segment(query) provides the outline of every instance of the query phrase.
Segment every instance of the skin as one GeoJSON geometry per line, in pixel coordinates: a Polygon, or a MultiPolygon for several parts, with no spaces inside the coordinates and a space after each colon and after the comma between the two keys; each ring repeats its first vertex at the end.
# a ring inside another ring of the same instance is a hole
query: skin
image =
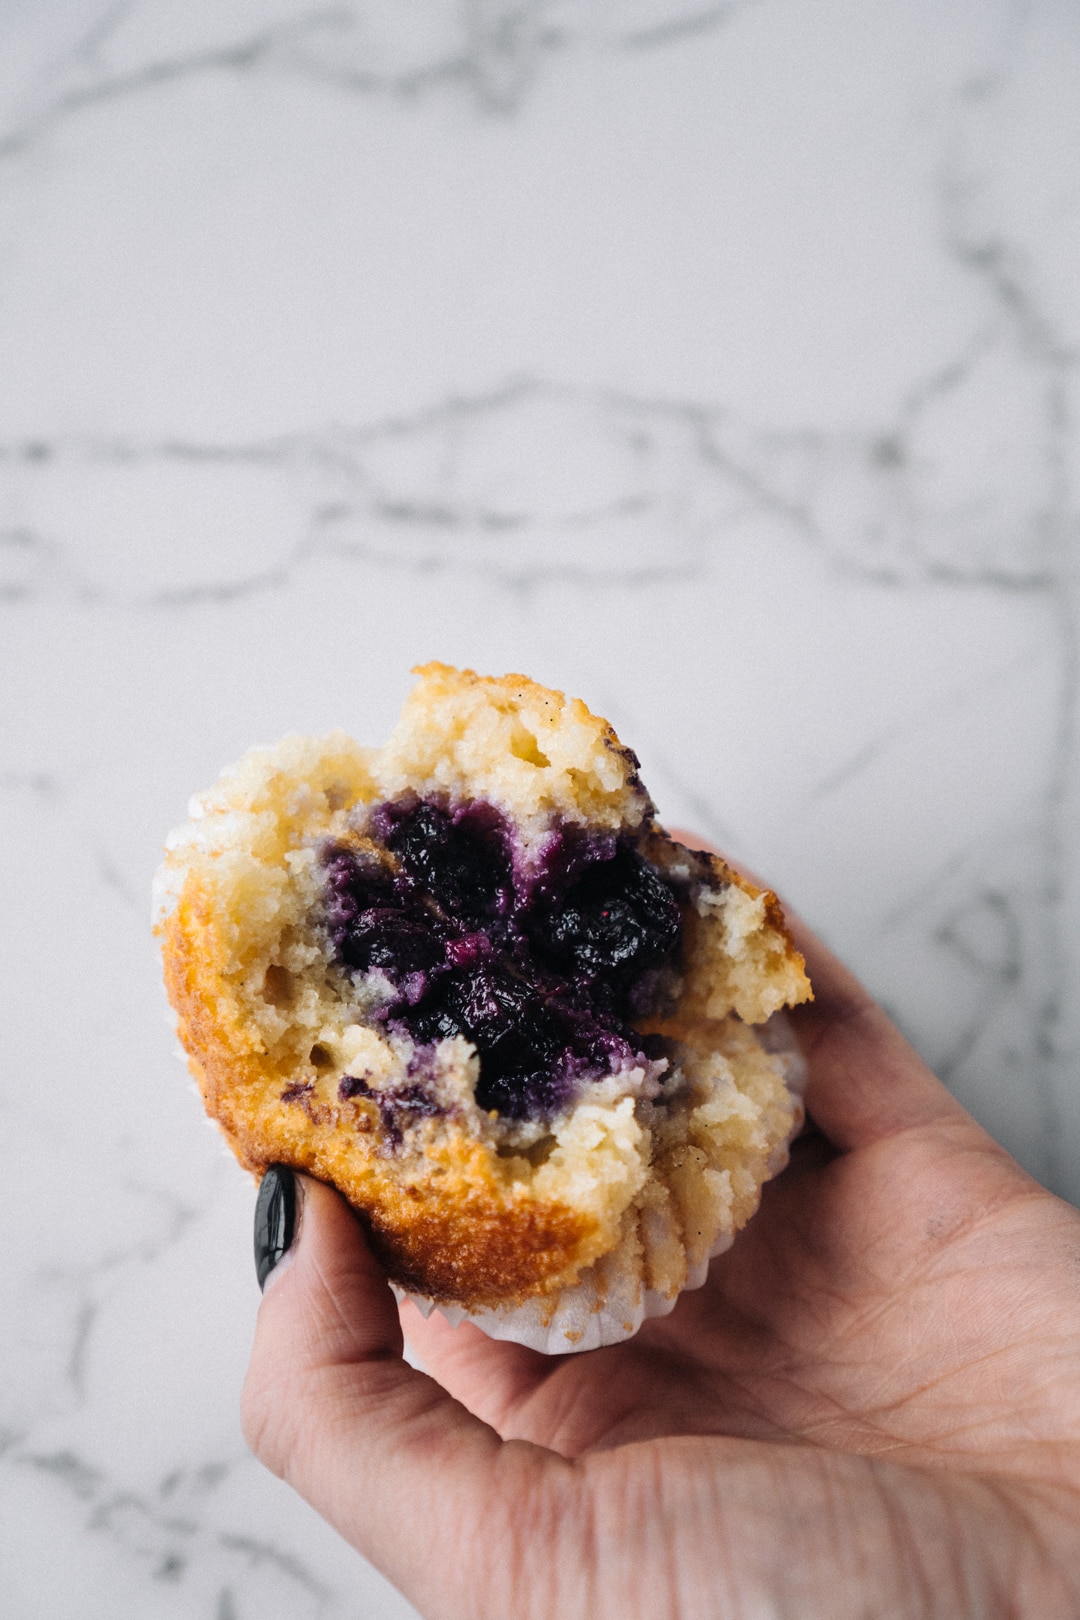
{"type": "Polygon", "coordinates": [[[244,1433],[261,1461],[290,1483],[431,1620],[855,1620],[1075,1619],[1080,1612],[1080,1213],[1033,1182],[952,1098],[847,971],[806,929],[796,928],[817,998],[794,1017],[810,1069],[807,1130],[733,1249],[713,1263],[707,1284],[623,1346],[554,1359],[399,1309],[351,1211],[330,1188],[304,1180],[297,1239],[267,1284],[243,1398],[244,1433]],[[432,1377],[402,1360],[402,1324],[432,1377]]]}

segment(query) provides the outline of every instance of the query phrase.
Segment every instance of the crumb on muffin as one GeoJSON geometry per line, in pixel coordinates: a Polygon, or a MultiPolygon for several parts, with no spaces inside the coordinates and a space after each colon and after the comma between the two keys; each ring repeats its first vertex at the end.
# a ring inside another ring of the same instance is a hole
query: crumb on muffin
{"type": "Polygon", "coordinates": [[[673,1297],[721,1239],[749,1219],[798,1113],[779,1062],[752,1027],[811,994],[801,958],[790,942],[777,901],[712,856],[676,845],[658,825],[634,755],[585,705],[516,675],[493,679],[435,664],[425,665],[386,746],[363,749],[341,732],[254,749],[191,805],[191,820],[170,837],[158,887],[167,986],[194,1078],[240,1162],[257,1174],[276,1161],[332,1182],[362,1214],[393,1281],[427,1298],[476,1310],[509,1307],[571,1287],[600,1257],[616,1255],[645,1288],[673,1297]]]}

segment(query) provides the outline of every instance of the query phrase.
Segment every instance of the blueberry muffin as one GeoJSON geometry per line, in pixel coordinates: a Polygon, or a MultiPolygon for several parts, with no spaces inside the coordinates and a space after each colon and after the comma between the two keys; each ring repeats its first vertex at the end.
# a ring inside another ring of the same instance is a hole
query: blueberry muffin
{"type": "Polygon", "coordinates": [[[180,1036],[204,1101],[242,1164],[257,1175],[277,1161],[334,1184],[360,1213],[393,1282],[425,1302],[491,1319],[545,1321],[570,1296],[601,1314],[613,1299],[628,1331],[637,1301],[671,1302],[756,1209],[762,1183],[780,1164],[801,1107],[786,1082],[785,1058],[755,1028],[811,991],[776,901],[711,855],[686,850],[659,828],[634,755],[585,705],[516,675],[490,679],[434,663],[424,668],[387,745],[364,749],[341,733],[253,750],[192,804],[190,821],[171,836],[159,878],[158,928],[180,1036]]]}

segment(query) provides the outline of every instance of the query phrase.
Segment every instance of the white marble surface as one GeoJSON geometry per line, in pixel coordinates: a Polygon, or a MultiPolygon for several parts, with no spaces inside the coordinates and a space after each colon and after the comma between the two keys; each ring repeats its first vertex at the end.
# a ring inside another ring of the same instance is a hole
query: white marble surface
{"type": "Polygon", "coordinates": [[[0,1608],[11,1620],[386,1620],[412,1611],[244,1451],[236,1405],[257,1299],[248,1243],[253,1192],[205,1124],[174,1056],[148,923],[148,887],[162,837],[197,789],[252,741],[341,724],[377,742],[393,720],[413,662],[434,656],[495,672],[518,668],[586,697],[636,746],[665,818],[695,825],[765,872],[860,969],[958,1094],[1040,1177],[1080,1199],[1077,705],[1080,502],[1080,12],[1070,0],[371,0],[8,0],[0,9],[0,606],[5,1216],[0,1381],[0,1608]]]}

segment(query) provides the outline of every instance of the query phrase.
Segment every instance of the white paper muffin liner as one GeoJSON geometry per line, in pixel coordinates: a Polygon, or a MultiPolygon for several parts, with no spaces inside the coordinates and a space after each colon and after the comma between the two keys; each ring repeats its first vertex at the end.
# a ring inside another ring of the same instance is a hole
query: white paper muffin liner
{"type": "MultiPolygon", "coordinates": [[[[426,1320],[436,1309],[454,1327],[470,1321],[491,1338],[518,1343],[546,1354],[576,1353],[624,1341],[635,1334],[645,1320],[670,1314],[680,1294],[668,1296],[642,1287],[639,1279],[617,1265],[618,1249],[585,1270],[576,1284],[554,1296],[540,1296],[514,1308],[473,1311],[393,1288],[399,1300],[410,1299],[426,1320]]],[[[778,1012],[755,1031],[764,1049],[783,1061],[785,1083],[798,1104],[789,1138],[776,1148],[768,1167],[768,1178],[778,1175],[788,1162],[790,1143],[803,1124],[804,1113],[801,1103],[808,1071],[786,1013],[778,1012]]],[[[707,1260],[692,1266],[680,1293],[700,1288],[707,1278],[709,1261],[732,1247],[734,1233],[719,1233],[707,1260]]]]}

